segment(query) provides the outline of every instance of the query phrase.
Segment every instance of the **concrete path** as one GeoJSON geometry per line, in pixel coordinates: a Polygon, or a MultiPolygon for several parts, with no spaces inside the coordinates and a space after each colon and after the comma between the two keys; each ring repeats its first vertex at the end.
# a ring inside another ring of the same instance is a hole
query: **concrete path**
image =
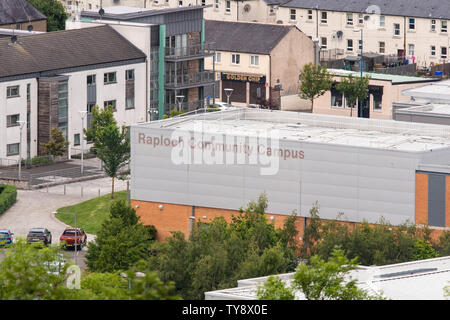
{"type": "MultiPolygon", "coordinates": [[[[0,228],[10,229],[14,234],[14,238],[26,236],[30,228],[37,227],[46,227],[51,231],[53,240],[52,243],[59,243],[59,237],[67,226],[56,218],[53,214],[58,208],[79,203],[94,198],[111,192],[111,178],[102,178],[77,183],[67,184],[64,192],[64,185],[60,185],[48,188],[36,190],[19,190],[16,204],[0,216],[0,228]]],[[[115,180],[115,191],[126,190],[126,182],[119,180],[115,180]]],[[[95,237],[92,235],[88,235],[88,241],[92,241],[95,237]]]]}

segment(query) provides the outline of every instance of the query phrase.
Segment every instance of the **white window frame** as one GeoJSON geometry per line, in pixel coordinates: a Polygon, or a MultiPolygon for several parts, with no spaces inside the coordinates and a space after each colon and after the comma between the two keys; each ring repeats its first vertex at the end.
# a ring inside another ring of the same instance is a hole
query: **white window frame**
{"type": "Polygon", "coordinates": [[[353,52],[353,39],[347,39],[347,51],[349,51],[353,52]],[[351,43],[351,47],[350,45],[351,43]]]}
{"type": "Polygon", "coordinates": [[[219,0],[215,0],[215,9],[219,9],[219,0]]]}
{"type": "Polygon", "coordinates": [[[400,36],[401,32],[401,27],[399,23],[395,23],[393,24],[394,30],[394,36],[400,36]],[[399,26],[398,27],[398,28],[395,27],[399,26]]]}
{"type": "Polygon", "coordinates": [[[443,33],[447,33],[448,28],[448,24],[447,20],[441,20],[441,31],[439,32],[443,33]]]}
{"type": "Polygon", "coordinates": [[[228,14],[229,13],[231,12],[231,2],[230,0],[226,0],[225,6],[226,6],[225,10],[228,14]]]}
{"type": "Polygon", "coordinates": [[[328,19],[327,11],[321,11],[321,19],[320,23],[325,24],[327,24],[327,17],[328,19]],[[325,13],[325,18],[323,18],[323,16],[325,13]]]}
{"type": "Polygon", "coordinates": [[[431,56],[436,56],[436,46],[432,45],[430,47],[430,52],[431,56]]]}
{"type": "Polygon", "coordinates": [[[415,45],[413,44],[408,44],[408,55],[410,56],[414,56],[415,50],[415,45]]]}
{"type": "Polygon", "coordinates": [[[18,85],[14,85],[12,86],[8,86],[7,89],[7,98],[11,98],[20,97],[20,86],[18,85]],[[16,93],[12,93],[15,91],[17,91],[16,93]]]}
{"type": "Polygon", "coordinates": [[[433,18],[430,22],[430,30],[432,31],[436,31],[436,20],[434,19],[433,18]]]}
{"type": "Polygon", "coordinates": [[[308,10],[308,15],[307,16],[308,20],[313,20],[313,11],[312,10],[308,10]]]}
{"type": "Polygon", "coordinates": [[[415,18],[408,18],[408,29],[411,30],[415,30],[415,18]]]}
{"type": "Polygon", "coordinates": [[[11,144],[7,144],[6,148],[7,150],[7,156],[10,156],[19,155],[20,151],[20,143],[13,143],[11,144]],[[10,152],[10,149],[12,146],[17,147],[17,153],[16,151],[12,152],[10,152]]]}
{"type": "Polygon", "coordinates": [[[346,24],[350,26],[354,25],[353,24],[353,13],[347,13],[346,16],[346,24]]]}
{"type": "Polygon", "coordinates": [[[386,51],[386,43],[383,41],[379,41],[379,53],[385,53],[386,51]]]}
{"type": "Polygon", "coordinates": [[[19,126],[19,122],[17,121],[20,121],[20,114],[10,114],[12,115],[7,115],[7,127],[10,127],[19,126]],[[11,121],[13,118],[17,120],[13,122],[11,121]]]}
{"type": "Polygon", "coordinates": [[[231,64],[234,65],[240,65],[240,54],[232,54],[231,57],[231,64]]]}
{"type": "Polygon", "coordinates": [[[108,73],[104,73],[104,84],[112,84],[117,83],[117,76],[116,72],[106,72],[108,73]],[[110,74],[111,75],[114,74],[114,78],[113,82],[110,78],[110,74]],[[105,82],[105,78],[106,76],[106,80],[105,82]]]}
{"type": "Polygon", "coordinates": [[[215,63],[221,63],[221,52],[215,52],[214,59],[215,63]]]}
{"type": "Polygon", "coordinates": [[[296,21],[296,9],[290,9],[290,21],[296,21]]]}
{"type": "Polygon", "coordinates": [[[441,47],[441,59],[447,59],[448,54],[448,50],[447,47],[441,47]],[[443,49],[445,49],[445,54],[443,54],[443,49]]]}
{"type": "Polygon", "coordinates": [[[363,14],[359,14],[358,17],[358,23],[359,25],[363,25],[364,23],[364,16],[363,14]]]}
{"type": "Polygon", "coordinates": [[[327,49],[327,38],[325,37],[321,37],[321,49],[327,49]],[[324,44],[325,41],[325,46],[324,44]]]}
{"type": "Polygon", "coordinates": [[[259,56],[255,55],[251,55],[250,58],[250,65],[253,66],[259,66],[259,56]]]}
{"type": "Polygon", "coordinates": [[[385,16],[380,16],[379,19],[380,17],[379,23],[379,27],[381,28],[385,28],[385,16]]]}

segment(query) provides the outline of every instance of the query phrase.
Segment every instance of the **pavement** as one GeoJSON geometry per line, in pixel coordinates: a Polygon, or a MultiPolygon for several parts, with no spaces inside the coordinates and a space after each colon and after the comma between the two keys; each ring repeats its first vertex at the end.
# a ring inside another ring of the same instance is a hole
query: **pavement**
{"type": "MultiPolygon", "coordinates": [[[[22,237],[26,237],[29,230],[34,227],[44,227],[50,230],[52,234],[52,244],[59,243],[59,238],[67,225],[57,219],[54,214],[57,209],[69,205],[73,205],[111,192],[111,178],[108,177],[63,185],[60,185],[42,189],[32,190],[18,190],[17,201],[13,206],[0,216],[0,229],[10,229],[14,234],[13,238],[22,237]]],[[[115,191],[126,190],[126,182],[121,180],[115,180],[115,191]]],[[[88,234],[88,241],[94,240],[96,236],[88,234]]],[[[81,254],[85,253],[87,247],[84,247],[81,254]]]]}

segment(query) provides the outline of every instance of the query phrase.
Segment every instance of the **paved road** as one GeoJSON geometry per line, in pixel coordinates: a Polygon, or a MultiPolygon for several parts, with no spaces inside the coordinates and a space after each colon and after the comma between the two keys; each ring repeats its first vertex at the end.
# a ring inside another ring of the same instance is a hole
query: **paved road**
{"type": "MultiPolygon", "coordinates": [[[[30,228],[37,227],[46,227],[51,231],[53,240],[52,243],[59,243],[59,237],[67,226],[56,218],[53,214],[58,208],[78,203],[98,196],[106,194],[111,192],[111,178],[100,178],[102,179],[91,180],[78,183],[67,184],[64,195],[64,186],[62,185],[36,190],[18,190],[17,202],[0,217],[0,228],[10,229],[14,233],[14,237],[26,237],[30,228]]],[[[117,179],[115,185],[115,191],[126,190],[126,182],[117,179]]],[[[92,235],[88,235],[88,241],[92,241],[95,237],[92,235]]]]}

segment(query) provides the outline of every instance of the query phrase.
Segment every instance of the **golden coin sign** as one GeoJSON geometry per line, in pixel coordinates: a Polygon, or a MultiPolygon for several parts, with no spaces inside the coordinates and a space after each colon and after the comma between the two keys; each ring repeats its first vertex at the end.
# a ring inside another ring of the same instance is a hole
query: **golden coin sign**
{"type": "Polygon", "coordinates": [[[256,83],[261,83],[259,84],[265,83],[266,76],[250,75],[241,74],[227,73],[222,73],[222,77],[221,75],[222,80],[233,81],[249,82],[256,83]]]}

